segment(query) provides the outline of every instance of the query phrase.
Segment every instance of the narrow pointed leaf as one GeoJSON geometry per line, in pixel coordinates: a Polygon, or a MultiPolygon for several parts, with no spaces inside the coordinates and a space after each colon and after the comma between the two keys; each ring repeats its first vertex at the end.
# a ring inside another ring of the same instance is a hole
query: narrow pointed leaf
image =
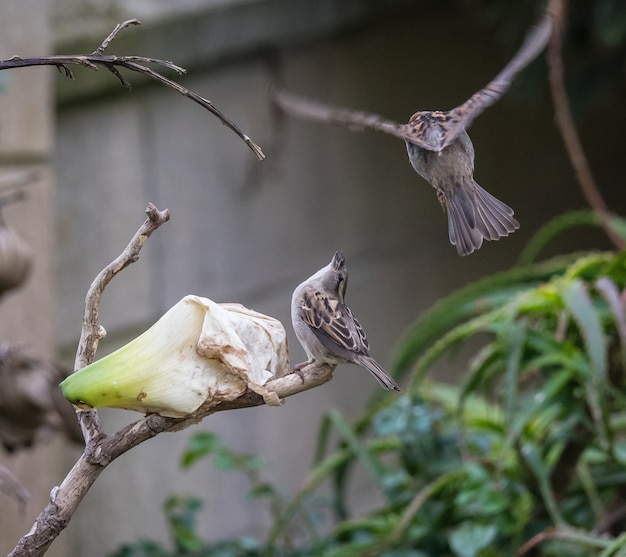
{"type": "Polygon", "coordinates": [[[568,310],[574,319],[581,333],[590,362],[597,380],[606,376],[607,362],[607,356],[606,343],[598,313],[594,307],[585,284],[580,280],[576,279],[567,283],[563,291],[563,299],[568,310]]]}

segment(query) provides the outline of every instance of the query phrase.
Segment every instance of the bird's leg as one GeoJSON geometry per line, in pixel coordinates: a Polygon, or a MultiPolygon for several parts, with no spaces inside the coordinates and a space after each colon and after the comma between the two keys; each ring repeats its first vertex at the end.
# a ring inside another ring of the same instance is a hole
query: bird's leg
{"type": "Polygon", "coordinates": [[[294,373],[298,375],[303,383],[304,383],[304,375],[302,369],[307,366],[313,363],[315,359],[311,358],[310,359],[304,362],[298,364],[294,366],[290,373],[294,373]]]}
{"type": "Polygon", "coordinates": [[[446,210],[446,199],[444,191],[440,189],[437,189],[437,198],[445,214],[446,210]]]}

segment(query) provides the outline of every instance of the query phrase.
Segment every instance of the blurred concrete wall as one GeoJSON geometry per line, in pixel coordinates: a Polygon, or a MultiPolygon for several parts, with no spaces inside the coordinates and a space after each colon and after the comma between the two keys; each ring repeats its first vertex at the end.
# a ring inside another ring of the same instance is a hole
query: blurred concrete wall
{"type": "MultiPolygon", "coordinates": [[[[336,248],[345,250],[350,273],[349,303],[367,329],[374,357],[387,364],[395,342],[415,317],[442,295],[479,277],[512,265],[524,244],[541,223],[560,211],[583,206],[553,126],[544,87],[534,91],[537,101],[519,103],[520,88],[475,121],[471,130],[477,154],[476,180],[515,209],[522,228],[510,238],[488,244],[468,258],[459,258],[447,239],[447,225],[432,189],[410,169],[403,144],[394,138],[276,117],[267,101],[268,53],[280,61],[284,79],[295,90],[336,104],[370,110],[404,122],[416,109],[454,107],[493,77],[520,43],[499,44],[445,3],[395,2],[311,0],[239,2],[188,1],[171,10],[174,3],[56,0],[54,23],[58,48],[65,52],[91,52],[118,21],[135,16],[145,21],[142,27],[123,30],[108,52],[167,58],[190,69],[181,83],[211,100],[264,148],[268,159],[260,164],[246,146],[207,112],[171,91],[126,73],[135,89],[129,93],[106,71],[77,70],[75,82],[56,77],[58,109],[53,161],[56,178],[56,285],[55,343],[70,362],[78,336],[85,292],[96,273],[122,250],[143,219],[147,201],[171,210],[172,219],[149,240],[139,262],[124,271],[105,292],[100,320],[108,332],[101,355],[145,329],[182,297],[190,292],[220,301],[236,301],[281,319],[289,331],[292,362],[302,361],[303,353],[291,331],[288,305],[293,287],[328,261],[336,248]]],[[[247,482],[235,474],[215,472],[207,461],[188,472],[179,471],[179,455],[192,431],[215,430],[236,450],[259,453],[270,463],[266,475],[287,491],[302,486],[312,459],[320,417],[334,407],[351,419],[358,415],[377,386],[364,370],[342,365],[331,383],[287,401],[283,408],[260,408],[220,414],[185,432],[160,436],[130,452],[106,470],[84,501],[65,534],[73,555],[101,555],[124,542],[141,538],[168,539],[160,506],[170,493],[189,493],[205,499],[201,531],[212,539],[265,532],[270,519],[263,504],[246,500],[247,482]]],[[[103,411],[104,426],[110,432],[139,416],[128,412],[103,411]]],[[[377,501],[364,476],[355,487],[355,503],[368,507],[377,501]]],[[[593,152],[598,167],[615,155],[615,147],[593,152]]],[[[68,468],[77,456],[68,448],[63,465],[68,468]]],[[[591,245],[593,235],[586,234],[579,247],[591,245]]],[[[589,120],[589,133],[597,132],[595,120],[589,120]]]]}

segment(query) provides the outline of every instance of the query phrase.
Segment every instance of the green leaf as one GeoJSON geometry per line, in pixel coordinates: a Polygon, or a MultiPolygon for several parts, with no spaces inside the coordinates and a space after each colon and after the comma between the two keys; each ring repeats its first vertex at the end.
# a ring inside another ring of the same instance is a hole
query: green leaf
{"type": "Polygon", "coordinates": [[[622,365],[626,368],[626,300],[622,300],[619,290],[615,283],[609,278],[605,276],[598,279],[595,284],[598,291],[602,294],[608,305],[614,321],[620,341],[622,365]]]}
{"type": "Polygon", "coordinates": [[[543,459],[539,447],[534,443],[529,441],[522,444],[521,449],[521,453],[526,463],[536,478],[545,507],[553,522],[558,526],[566,524],[562,517],[552,489],[550,478],[552,470],[543,459]]]}
{"type": "Polygon", "coordinates": [[[444,335],[436,342],[421,356],[416,365],[414,374],[411,380],[411,385],[418,385],[422,380],[424,375],[433,364],[447,351],[454,346],[480,332],[492,332],[494,321],[502,314],[502,307],[485,314],[474,318],[454,328],[444,335]]]}
{"type": "Polygon", "coordinates": [[[488,402],[481,396],[474,394],[467,395],[461,392],[458,387],[442,383],[426,382],[422,390],[425,397],[426,398],[444,406],[447,412],[451,413],[455,413],[460,403],[461,397],[463,397],[464,415],[464,420],[467,427],[483,427],[484,424],[491,424],[491,428],[501,431],[498,426],[504,422],[503,414],[499,406],[488,402]]]}
{"type": "Polygon", "coordinates": [[[449,543],[451,548],[458,557],[475,557],[480,551],[488,546],[495,540],[497,533],[495,525],[485,525],[474,523],[467,521],[451,531],[448,537],[449,543]]]}
{"type": "Polygon", "coordinates": [[[223,471],[230,471],[249,472],[259,470],[263,468],[265,464],[262,458],[256,455],[231,452],[232,451],[224,446],[221,450],[215,453],[212,460],[215,469],[223,471]]]}
{"type": "Polygon", "coordinates": [[[467,397],[478,392],[481,389],[486,389],[490,387],[493,379],[499,375],[502,370],[502,352],[499,343],[492,342],[481,349],[477,355],[473,358],[465,380],[463,383],[459,400],[459,415],[462,415],[463,411],[464,402],[467,397]]]}
{"type": "Polygon", "coordinates": [[[463,487],[462,491],[459,492],[455,499],[456,506],[461,509],[467,515],[484,517],[507,512],[510,506],[511,501],[507,494],[498,490],[487,480],[481,483],[471,484],[463,487]]]}
{"type": "Polygon", "coordinates": [[[113,553],[108,554],[107,557],[174,557],[171,552],[167,550],[155,542],[147,541],[141,541],[131,544],[125,544],[123,545],[113,553]]]}
{"type": "MultiPolygon", "coordinates": [[[[537,231],[528,243],[520,255],[518,261],[520,265],[528,265],[536,261],[540,252],[557,236],[570,229],[585,226],[592,226],[597,228],[601,228],[602,224],[599,218],[591,211],[588,210],[567,212],[556,217],[547,222],[544,226],[537,231]]],[[[617,215],[610,215],[609,222],[611,229],[618,235],[626,240],[626,219],[617,215]]]]}
{"type": "Polygon", "coordinates": [[[409,397],[403,396],[395,401],[392,405],[379,411],[373,418],[373,423],[376,433],[381,436],[398,435],[406,429],[410,414],[412,410],[412,403],[409,397]]]}
{"type": "Polygon", "coordinates": [[[237,453],[229,449],[216,434],[208,432],[198,432],[190,437],[188,447],[183,453],[181,463],[182,468],[188,468],[201,458],[208,456],[212,456],[212,461],[213,465],[217,470],[226,471],[235,471],[246,472],[258,470],[264,467],[264,462],[259,456],[242,453],[237,453]]]}
{"type": "Polygon", "coordinates": [[[403,511],[384,543],[389,546],[397,545],[401,540],[406,538],[407,531],[413,522],[416,515],[427,501],[450,486],[458,484],[466,479],[467,473],[465,469],[461,468],[456,468],[438,476],[437,478],[418,491],[403,511]]]}
{"type": "Polygon", "coordinates": [[[526,337],[526,325],[524,321],[516,321],[512,325],[508,333],[504,338],[504,344],[502,350],[506,356],[506,363],[503,386],[505,417],[508,422],[512,421],[514,416],[518,401],[518,377],[522,355],[523,348],[526,337]]]}
{"type": "Polygon", "coordinates": [[[519,264],[526,265],[536,261],[539,254],[547,244],[548,244],[557,236],[570,229],[582,226],[589,226],[600,227],[600,222],[596,215],[591,211],[587,210],[581,211],[571,211],[557,216],[549,221],[538,230],[533,236],[519,256],[519,264]]]}
{"type": "Polygon", "coordinates": [[[585,284],[580,280],[576,279],[565,284],[563,291],[563,297],[566,307],[576,322],[581,333],[590,362],[597,380],[606,376],[607,362],[607,356],[606,341],[603,332],[600,318],[594,307],[585,284]]]}
{"type": "Polygon", "coordinates": [[[535,395],[530,398],[524,406],[519,408],[515,414],[508,422],[506,441],[502,448],[502,454],[505,455],[518,441],[521,436],[524,429],[528,427],[532,419],[537,417],[539,413],[554,403],[554,398],[557,397],[561,390],[570,384],[574,373],[571,369],[565,368],[551,376],[541,389],[537,391],[535,395]]]}
{"type": "Polygon", "coordinates": [[[274,486],[268,483],[261,483],[250,490],[249,495],[253,498],[276,497],[277,494],[274,486]]]}
{"type": "Polygon", "coordinates": [[[313,462],[317,464],[322,461],[326,454],[329,443],[332,424],[327,414],[322,416],[322,417],[318,432],[315,454],[313,462]]]}
{"type": "Polygon", "coordinates": [[[347,445],[354,453],[363,465],[378,482],[382,488],[383,469],[380,463],[360,440],[350,426],[339,412],[335,410],[329,413],[329,417],[332,423],[347,445]]]}
{"type": "Polygon", "coordinates": [[[622,533],[607,546],[598,557],[624,557],[626,554],[626,534],[622,533]]]}
{"type": "Polygon", "coordinates": [[[181,464],[182,468],[186,469],[192,466],[195,462],[204,457],[215,453],[223,447],[221,440],[216,434],[208,432],[198,432],[190,436],[188,445],[182,455],[181,464]]]}
{"type": "Polygon", "coordinates": [[[585,385],[585,391],[588,403],[602,443],[607,448],[610,442],[610,437],[607,427],[608,418],[604,394],[607,390],[607,363],[608,359],[607,346],[601,323],[601,319],[592,302],[588,291],[582,280],[575,279],[566,283],[563,293],[563,297],[568,310],[573,317],[580,331],[589,361],[589,379],[585,385]]]}
{"type": "Polygon", "coordinates": [[[164,507],[171,531],[174,543],[179,552],[186,553],[197,551],[202,548],[203,542],[196,532],[197,514],[202,507],[202,501],[193,497],[180,497],[172,496],[166,500],[164,507]]]}

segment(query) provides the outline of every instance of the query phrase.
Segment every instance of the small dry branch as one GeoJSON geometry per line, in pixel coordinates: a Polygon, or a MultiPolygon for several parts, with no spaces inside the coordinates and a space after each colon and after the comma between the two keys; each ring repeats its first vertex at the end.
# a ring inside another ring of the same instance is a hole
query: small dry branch
{"type": "MultiPolygon", "coordinates": [[[[137,261],[141,249],[152,233],[170,219],[169,210],[159,211],[151,202],[146,209],[147,219],[139,229],[123,252],[112,262],[99,273],[92,283],[87,293],[80,339],[75,361],[75,370],[81,369],[93,362],[99,341],[107,334],[99,324],[98,319],[102,293],[111,280],[121,271],[130,264],[137,261]]],[[[90,441],[103,435],[98,415],[96,411],[79,412],[79,420],[87,448],[90,448],[90,441]]]]}
{"type": "Polygon", "coordinates": [[[0,70],[47,65],[56,67],[66,76],[73,79],[73,74],[69,65],[80,65],[97,71],[98,66],[102,66],[112,73],[120,82],[124,86],[130,88],[130,84],[117,68],[124,68],[131,71],[136,72],[161,83],[183,95],[212,113],[226,126],[232,130],[255,154],[262,161],[265,157],[260,147],[231,120],[211,103],[212,102],[150,68],[145,64],[152,64],[163,67],[181,74],[185,74],[186,70],[170,61],[140,56],[127,56],[105,55],[105,50],[121,30],[132,25],[140,25],[138,19],[130,19],[117,25],[96,50],[90,54],[84,55],[58,55],[42,57],[23,58],[15,56],[7,60],[0,61],[0,70]]]}

